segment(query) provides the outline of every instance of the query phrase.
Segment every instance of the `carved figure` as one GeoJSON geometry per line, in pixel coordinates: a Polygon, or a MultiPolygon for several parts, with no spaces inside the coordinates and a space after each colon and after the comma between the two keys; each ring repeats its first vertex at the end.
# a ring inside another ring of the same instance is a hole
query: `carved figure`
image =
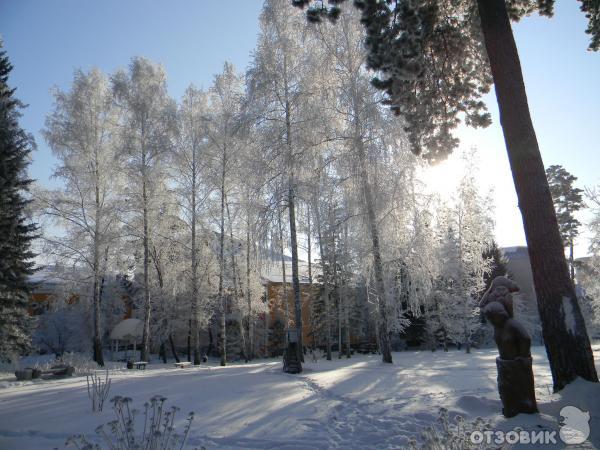
{"type": "Polygon", "coordinates": [[[535,396],[530,347],[531,341],[530,336],[520,322],[513,317],[513,301],[512,294],[520,289],[514,282],[504,277],[496,277],[482,298],[479,305],[486,318],[494,327],[494,338],[499,351],[499,356],[496,360],[498,375],[498,387],[503,406],[503,414],[507,417],[512,417],[520,413],[537,413],[537,405],[535,396]]]}

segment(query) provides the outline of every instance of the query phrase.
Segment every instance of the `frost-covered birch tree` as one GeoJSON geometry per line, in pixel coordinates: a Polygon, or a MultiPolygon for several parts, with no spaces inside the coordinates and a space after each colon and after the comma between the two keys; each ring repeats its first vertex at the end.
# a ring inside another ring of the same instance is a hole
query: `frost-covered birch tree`
{"type": "Polygon", "coordinates": [[[107,77],[96,68],[87,73],[77,69],[70,91],[54,90],[54,108],[47,116],[44,136],[59,163],[53,176],[63,182],[62,187],[54,190],[36,190],[36,199],[42,214],[60,228],[54,237],[47,232],[44,238],[53,252],[52,257],[75,270],[83,270],[87,273],[83,278],[85,295],[90,295],[93,314],[93,358],[100,366],[105,365],[102,350],[103,327],[101,321],[101,302],[102,282],[107,271],[108,260],[111,255],[118,251],[119,215],[119,190],[122,186],[116,167],[120,164],[118,128],[118,111],[114,104],[111,88],[107,77]]]}
{"type": "Polygon", "coordinates": [[[310,37],[306,32],[307,25],[302,14],[290,10],[286,0],[266,0],[260,19],[261,31],[250,74],[254,98],[259,98],[262,109],[261,119],[265,121],[264,130],[269,132],[273,140],[271,145],[276,146],[280,162],[279,170],[282,178],[282,184],[285,188],[282,194],[285,198],[287,207],[292,261],[292,286],[294,298],[294,315],[296,328],[302,329],[302,320],[298,263],[298,244],[296,210],[302,156],[305,149],[303,132],[310,127],[311,118],[303,113],[310,94],[307,84],[311,81],[308,73],[311,44],[310,37]]]}
{"type": "Polygon", "coordinates": [[[244,91],[243,78],[238,74],[230,63],[225,63],[223,71],[215,77],[214,82],[209,91],[210,112],[207,118],[207,135],[210,152],[210,163],[209,174],[213,188],[218,192],[218,226],[219,232],[218,257],[219,269],[218,296],[220,307],[220,326],[221,340],[220,345],[221,365],[226,365],[227,357],[227,316],[226,273],[226,232],[226,205],[228,193],[231,186],[231,177],[235,165],[239,163],[237,155],[245,125],[244,114],[244,91]]]}
{"type": "Polygon", "coordinates": [[[383,111],[380,106],[380,99],[369,83],[370,78],[364,66],[366,54],[363,47],[364,34],[351,11],[342,14],[337,27],[333,27],[329,24],[320,24],[317,32],[325,51],[323,63],[331,67],[329,87],[333,91],[328,106],[331,110],[338,128],[333,132],[341,140],[342,154],[347,159],[346,168],[342,176],[349,172],[355,175],[356,185],[362,199],[362,209],[371,245],[372,267],[375,287],[379,304],[379,338],[383,362],[392,363],[389,332],[390,327],[386,302],[387,297],[381,247],[381,236],[378,223],[382,205],[378,202],[373,188],[375,175],[372,170],[372,162],[385,145],[382,139],[383,111]]]}
{"type": "Polygon", "coordinates": [[[200,364],[200,345],[199,340],[201,301],[200,295],[201,285],[200,263],[199,258],[203,241],[206,241],[206,224],[202,216],[202,212],[212,188],[206,184],[204,160],[207,155],[209,140],[207,133],[208,105],[208,94],[190,85],[186,91],[180,103],[178,116],[179,124],[179,135],[172,161],[173,172],[172,176],[177,185],[176,191],[178,195],[181,212],[189,231],[189,242],[186,238],[183,244],[189,255],[189,278],[191,309],[191,327],[190,331],[194,365],[200,364]]]}
{"type": "Polygon", "coordinates": [[[141,354],[142,360],[149,360],[151,302],[150,293],[150,273],[151,269],[150,250],[151,229],[150,213],[156,206],[156,201],[163,191],[166,168],[164,162],[171,149],[175,121],[176,109],[173,101],[167,96],[166,77],[163,67],[139,56],[132,60],[128,71],[118,71],[112,78],[113,89],[116,100],[121,112],[120,128],[124,161],[123,168],[128,180],[126,190],[127,204],[126,211],[130,213],[127,219],[127,227],[130,233],[139,239],[143,253],[143,278],[142,282],[144,310],[143,319],[144,324],[141,354]]]}

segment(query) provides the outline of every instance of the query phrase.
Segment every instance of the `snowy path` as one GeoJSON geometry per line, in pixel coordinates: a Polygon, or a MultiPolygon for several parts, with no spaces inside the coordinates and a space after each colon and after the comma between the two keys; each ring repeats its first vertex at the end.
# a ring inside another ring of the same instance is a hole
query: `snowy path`
{"type": "MultiPolygon", "coordinates": [[[[478,416],[489,418],[501,429],[511,429],[517,426],[550,429],[555,426],[561,403],[560,398],[549,393],[550,376],[542,349],[536,348],[535,353],[536,392],[543,414],[508,420],[502,419],[496,388],[495,350],[476,351],[470,355],[459,352],[410,352],[394,353],[394,366],[383,365],[377,356],[363,356],[331,361],[307,362],[301,375],[282,374],[280,361],[271,360],[248,364],[181,369],[155,364],[145,371],[122,371],[114,374],[111,395],[131,396],[138,407],[155,394],[166,395],[168,404],[181,407],[179,426],[190,409],[196,413],[189,442],[193,446],[211,448],[323,449],[327,448],[372,449],[402,448],[410,437],[417,437],[422,428],[434,422],[441,406],[471,418],[478,416]]],[[[63,448],[68,435],[82,432],[93,438],[95,426],[112,420],[114,414],[108,405],[102,413],[91,413],[84,377],[64,380],[21,383],[0,381],[0,450],[29,450],[63,448]]],[[[583,409],[594,409],[592,416],[593,441],[600,439],[600,410],[595,404],[600,402],[600,389],[587,387],[573,389],[569,400],[583,409]]]]}

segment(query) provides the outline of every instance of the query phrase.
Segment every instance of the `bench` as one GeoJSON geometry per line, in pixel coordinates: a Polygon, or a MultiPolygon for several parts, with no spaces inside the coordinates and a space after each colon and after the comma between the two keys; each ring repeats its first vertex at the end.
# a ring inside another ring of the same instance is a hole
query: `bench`
{"type": "Polygon", "coordinates": [[[41,376],[44,378],[52,378],[69,377],[73,375],[75,371],[75,368],[71,366],[55,366],[41,372],[41,376]]]}
{"type": "Polygon", "coordinates": [[[174,366],[177,368],[184,369],[182,368],[188,367],[192,365],[192,363],[188,361],[183,361],[185,362],[178,362],[174,363],[174,366]]]}
{"type": "Polygon", "coordinates": [[[131,363],[137,368],[135,369],[141,370],[145,370],[146,366],[148,363],[144,361],[139,361],[131,363]]]}

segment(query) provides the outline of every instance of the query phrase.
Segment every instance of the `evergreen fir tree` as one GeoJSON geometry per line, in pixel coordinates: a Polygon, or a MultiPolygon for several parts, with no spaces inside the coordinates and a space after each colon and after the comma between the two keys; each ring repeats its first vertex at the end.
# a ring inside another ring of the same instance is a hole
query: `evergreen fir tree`
{"type": "Polygon", "coordinates": [[[563,241],[565,247],[569,248],[569,260],[571,279],[574,280],[575,267],[574,266],[574,241],[579,235],[579,230],[581,223],[575,218],[574,213],[585,207],[583,199],[583,190],[575,187],[572,184],[578,179],[559,165],[551,165],[546,170],[546,175],[548,180],[550,191],[556,212],[559,228],[563,241]]]}
{"type": "Polygon", "coordinates": [[[484,275],[485,287],[482,294],[489,288],[495,277],[502,276],[508,276],[507,261],[494,239],[487,250],[485,250],[483,254],[483,258],[490,261],[490,271],[484,275]]]}
{"type": "Polygon", "coordinates": [[[8,88],[8,77],[12,67],[5,51],[0,50],[0,360],[8,360],[15,354],[22,354],[28,351],[30,344],[30,325],[27,309],[30,292],[28,284],[28,277],[33,271],[32,253],[30,247],[36,228],[28,219],[26,209],[29,201],[24,194],[32,180],[27,178],[26,169],[34,140],[19,125],[20,109],[24,106],[14,96],[15,89],[8,88]]]}

